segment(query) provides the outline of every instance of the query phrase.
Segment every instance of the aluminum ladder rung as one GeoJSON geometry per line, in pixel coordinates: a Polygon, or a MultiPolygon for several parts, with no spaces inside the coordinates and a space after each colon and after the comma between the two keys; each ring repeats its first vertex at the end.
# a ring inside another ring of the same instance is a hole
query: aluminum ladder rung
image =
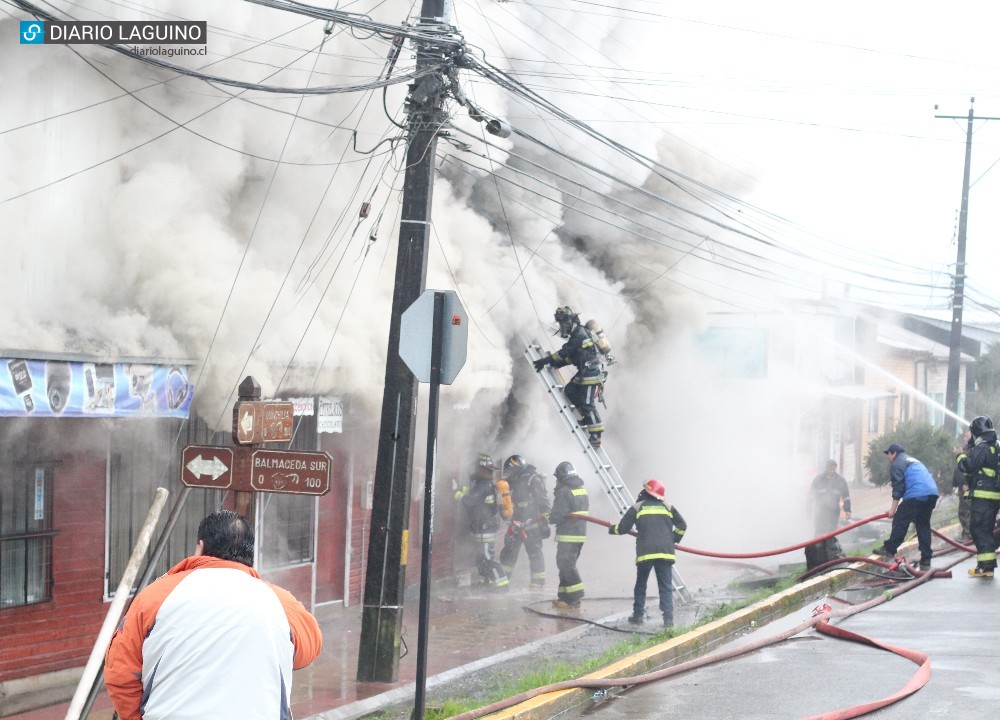
{"type": "MultiPolygon", "coordinates": [[[[559,371],[549,365],[543,371],[535,373],[573,436],[578,440],[585,455],[590,462],[605,492],[620,515],[624,514],[633,502],[635,495],[629,492],[625,483],[603,448],[594,448],[590,445],[588,434],[579,423],[574,410],[569,403],[564,402],[563,388],[565,384],[559,371]]],[[[674,591],[681,601],[690,602],[692,597],[678,571],[675,564],[673,571],[674,591]]],[[[536,340],[525,341],[525,357],[531,363],[547,354],[536,340]]]]}

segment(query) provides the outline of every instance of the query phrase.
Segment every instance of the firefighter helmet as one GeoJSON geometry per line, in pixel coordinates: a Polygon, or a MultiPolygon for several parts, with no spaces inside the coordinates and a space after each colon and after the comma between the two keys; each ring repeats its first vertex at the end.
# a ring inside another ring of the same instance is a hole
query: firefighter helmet
{"type": "Polygon", "coordinates": [[[569,336],[575,327],[580,324],[579,316],[570,306],[561,306],[554,312],[554,317],[558,324],[560,336],[565,338],[569,336]]]}
{"type": "Polygon", "coordinates": [[[978,416],[971,421],[969,428],[972,435],[975,438],[982,436],[984,432],[993,431],[994,429],[993,423],[990,417],[986,416],[978,416]]]}
{"type": "Polygon", "coordinates": [[[478,457],[477,464],[477,473],[482,477],[487,477],[492,478],[495,470],[495,466],[492,457],[482,452],[478,457]]]}
{"type": "Polygon", "coordinates": [[[562,462],[556,467],[555,472],[557,479],[563,479],[569,477],[574,477],[578,475],[573,465],[567,461],[562,462]]]}
{"type": "Polygon", "coordinates": [[[649,479],[644,483],[643,488],[645,492],[654,498],[663,501],[665,494],[665,489],[662,483],[655,479],[649,479]]]}
{"type": "Polygon", "coordinates": [[[510,472],[519,470],[524,467],[526,463],[525,460],[522,456],[516,454],[508,457],[503,464],[503,470],[505,474],[510,472]]]}

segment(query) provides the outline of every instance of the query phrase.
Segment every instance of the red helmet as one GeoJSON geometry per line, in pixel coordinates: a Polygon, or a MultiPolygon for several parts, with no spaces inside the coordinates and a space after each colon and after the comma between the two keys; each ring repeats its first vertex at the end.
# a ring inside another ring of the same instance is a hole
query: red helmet
{"type": "Polygon", "coordinates": [[[655,479],[650,479],[644,483],[643,488],[646,493],[658,500],[663,500],[665,495],[665,489],[663,484],[659,481],[655,479]]]}

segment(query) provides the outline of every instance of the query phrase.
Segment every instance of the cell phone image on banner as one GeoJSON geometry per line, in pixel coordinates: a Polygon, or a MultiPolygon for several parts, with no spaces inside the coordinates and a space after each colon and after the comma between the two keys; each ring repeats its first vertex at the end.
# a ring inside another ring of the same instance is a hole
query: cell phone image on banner
{"type": "Polygon", "coordinates": [[[115,386],[114,365],[102,364],[84,363],[84,372],[85,390],[86,396],[84,406],[84,412],[109,413],[114,410],[115,402],[115,386]]]}
{"type": "Polygon", "coordinates": [[[33,412],[35,408],[34,400],[31,395],[33,384],[29,369],[26,361],[22,359],[16,359],[8,362],[8,370],[10,374],[15,393],[22,398],[26,412],[33,412]]]}

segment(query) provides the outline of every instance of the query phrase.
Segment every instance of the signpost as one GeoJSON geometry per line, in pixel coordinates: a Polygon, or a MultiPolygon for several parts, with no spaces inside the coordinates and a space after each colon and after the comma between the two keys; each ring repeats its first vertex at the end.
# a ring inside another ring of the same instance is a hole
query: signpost
{"type": "Polygon", "coordinates": [[[256,446],[266,442],[290,442],[294,435],[294,405],[290,401],[260,400],[260,385],[249,375],[239,386],[239,400],[234,404],[232,436],[238,447],[226,447],[195,445],[185,447],[182,452],[181,481],[187,487],[229,490],[234,492],[237,512],[253,520],[253,492],[299,494],[320,496],[328,493],[331,486],[332,458],[325,452],[264,449],[256,446]]]}
{"type": "Polygon", "coordinates": [[[233,483],[234,452],[233,448],[193,445],[184,448],[182,452],[181,471],[181,481],[185,486],[215,489],[229,489],[233,483]]]}
{"type": "Polygon", "coordinates": [[[436,456],[436,440],[440,384],[451,384],[464,365],[467,355],[467,317],[456,292],[428,289],[401,315],[399,355],[420,382],[429,382],[429,396],[421,564],[421,573],[414,711],[410,720],[423,720],[425,700],[427,643],[429,622],[429,600],[431,572],[431,542],[434,506],[433,486],[436,456]]]}
{"type": "Polygon", "coordinates": [[[294,417],[294,407],[293,402],[248,400],[235,403],[233,414],[233,438],[238,445],[251,445],[269,442],[289,442],[293,439],[294,417]]]}
{"type": "Polygon", "coordinates": [[[314,452],[256,449],[251,452],[246,470],[247,476],[241,475],[235,483],[241,490],[244,478],[248,480],[246,488],[258,492],[273,492],[318,495],[325,495],[330,489],[332,459],[326,452],[314,452]]]}

